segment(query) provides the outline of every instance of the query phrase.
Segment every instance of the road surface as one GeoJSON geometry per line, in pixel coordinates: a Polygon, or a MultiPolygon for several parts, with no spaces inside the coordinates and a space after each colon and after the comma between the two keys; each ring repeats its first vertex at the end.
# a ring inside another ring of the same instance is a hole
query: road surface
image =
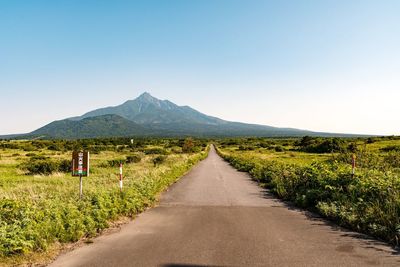
{"type": "Polygon", "coordinates": [[[209,157],[200,163],[190,172],[163,194],[159,206],[151,209],[138,216],[134,221],[125,225],[116,233],[101,236],[95,239],[93,244],[83,246],[60,256],[50,266],[161,266],[167,267],[180,266],[400,266],[400,254],[384,244],[353,232],[347,231],[308,213],[284,204],[256,185],[247,174],[236,171],[216,154],[212,147],[209,157]]]}

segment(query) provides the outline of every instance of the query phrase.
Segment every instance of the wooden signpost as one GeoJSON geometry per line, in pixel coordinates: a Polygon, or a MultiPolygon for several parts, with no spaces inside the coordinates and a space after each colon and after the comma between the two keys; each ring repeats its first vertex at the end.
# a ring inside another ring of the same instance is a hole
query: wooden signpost
{"type": "Polygon", "coordinates": [[[356,162],[356,155],[354,154],[352,154],[352,176],[353,178],[355,174],[356,162]]]}
{"type": "Polygon", "coordinates": [[[72,155],[72,176],[79,177],[80,179],[80,185],[79,189],[80,195],[80,199],[82,199],[83,193],[83,188],[82,177],[88,177],[89,175],[89,152],[87,151],[74,151],[72,155]]]}

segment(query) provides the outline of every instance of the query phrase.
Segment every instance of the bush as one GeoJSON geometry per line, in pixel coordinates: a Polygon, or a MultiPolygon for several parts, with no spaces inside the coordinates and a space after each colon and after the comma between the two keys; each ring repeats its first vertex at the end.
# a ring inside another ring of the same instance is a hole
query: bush
{"type": "Polygon", "coordinates": [[[117,152],[122,152],[127,148],[129,147],[126,146],[118,146],[117,148],[117,152]]]}
{"type": "Polygon", "coordinates": [[[23,146],[23,150],[27,152],[34,151],[37,149],[32,145],[30,144],[25,144],[27,145],[23,146]]]}
{"type": "Polygon", "coordinates": [[[38,140],[34,141],[32,141],[31,144],[38,149],[41,149],[46,147],[48,141],[38,140]]]}
{"type": "Polygon", "coordinates": [[[63,149],[63,147],[59,144],[52,144],[48,146],[48,150],[57,151],[62,151],[63,149]]]}
{"type": "Polygon", "coordinates": [[[66,173],[71,171],[71,161],[69,160],[54,161],[49,158],[48,158],[41,156],[35,156],[31,158],[26,162],[22,163],[20,166],[21,169],[26,171],[31,175],[50,175],[55,172],[57,172],[57,171],[66,173]]]}
{"type": "Polygon", "coordinates": [[[71,160],[61,160],[58,164],[58,171],[60,172],[67,173],[72,171],[72,164],[71,160]]]}
{"type": "Polygon", "coordinates": [[[342,139],[336,138],[317,138],[306,136],[305,136],[298,142],[296,144],[299,148],[300,151],[311,153],[328,153],[345,151],[346,150],[345,143],[342,139]]]}
{"type": "Polygon", "coordinates": [[[49,158],[42,155],[32,155],[31,158],[31,160],[42,160],[49,159],[49,158]]]}
{"type": "Polygon", "coordinates": [[[165,162],[167,158],[167,156],[159,155],[161,156],[158,156],[154,158],[153,158],[152,162],[153,161],[154,166],[156,166],[161,164],[165,162]]]}
{"type": "Polygon", "coordinates": [[[165,149],[161,148],[148,148],[150,149],[145,149],[144,152],[146,155],[157,154],[166,155],[167,153],[167,151],[165,149]]]}
{"type": "Polygon", "coordinates": [[[400,152],[400,146],[395,146],[391,145],[393,146],[388,146],[380,149],[381,151],[386,152],[400,152]]]}
{"type": "Polygon", "coordinates": [[[126,160],[124,159],[114,159],[112,160],[108,160],[107,163],[108,166],[102,166],[105,167],[117,167],[122,163],[124,164],[126,160]]]}
{"type": "Polygon", "coordinates": [[[354,143],[350,143],[347,147],[347,150],[352,153],[354,153],[358,152],[358,148],[356,143],[352,142],[354,143]]]}
{"type": "Polygon", "coordinates": [[[185,153],[192,153],[196,151],[196,150],[194,142],[192,138],[186,138],[184,141],[184,143],[182,147],[182,152],[185,153]]]}
{"type": "Polygon", "coordinates": [[[49,159],[40,159],[30,158],[32,159],[27,162],[23,163],[21,166],[22,169],[28,171],[29,174],[33,175],[38,174],[45,175],[49,175],[58,170],[58,166],[56,162],[52,161],[49,159]]]}
{"type": "Polygon", "coordinates": [[[254,147],[250,146],[246,146],[240,145],[237,150],[242,151],[250,151],[254,150],[254,147]]]}
{"type": "Polygon", "coordinates": [[[10,143],[2,143],[1,145],[0,143],[0,147],[4,149],[20,149],[20,146],[16,145],[18,144],[10,143]]]}
{"type": "Polygon", "coordinates": [[[126,162],[127,163],[139,163],[141,160],[142,159],[140,155],[136,154],[128,156],[127,155],[126,162]]]}
{"type": "Polygon", "coordinates": [[[390,152],[385,156],[384,157],[384,163],[390,167],[388,168],[400,168],[400,153],[398,152],[390,152]]]}

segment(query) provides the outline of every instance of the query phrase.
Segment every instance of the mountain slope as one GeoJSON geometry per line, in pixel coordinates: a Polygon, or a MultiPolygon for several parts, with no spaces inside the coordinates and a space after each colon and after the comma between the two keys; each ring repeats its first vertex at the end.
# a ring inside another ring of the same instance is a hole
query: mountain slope
{"type": "Polygon", "coordinates": [[[144,127],[117,115],[109,114],[103,116],[91,117],[76,121],[67,119],[59,121],[55,121],[31,133],[32,136],[39,136],[55,138],[81,138],[102,137],[125,136],[139,136],[151,134],[151,131],[144,127]]]}
{"type": "Polygon", "coordinates": [[[285,128],[279,128],[267,126],[249,124],[234,122],[228,122],[216,125],[193,123],[163,123],[147,125],[155,132],[162,132],[164,136],[188,136],[213,137],[223,137],[246,136],[266,137],[295,136],[313,135],[316,136],[330,136],[330,134],[324,133],[319,133],[301,130],[285,128]]]}

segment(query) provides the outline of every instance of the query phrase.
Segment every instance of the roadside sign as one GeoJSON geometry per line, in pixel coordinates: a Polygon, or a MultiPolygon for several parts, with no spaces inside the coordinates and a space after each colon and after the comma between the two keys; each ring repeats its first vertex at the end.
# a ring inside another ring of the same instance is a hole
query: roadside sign
{"type": "Polygon", "coordinates": [[[79,194],[81,200],[83,196],[83,181],[82,177],[86,177],[89,176],[89,152],[85,151],[74,151],[72,155],[72,176],[78,176],[80,180],[79,189],[79,194]]]}
{"type": "Polygon", "coordinates": [[[85,177],[89,176],[89,152],[87,151],[74,151],[72,157],[72,176],[81,176],[85,177]]]}

